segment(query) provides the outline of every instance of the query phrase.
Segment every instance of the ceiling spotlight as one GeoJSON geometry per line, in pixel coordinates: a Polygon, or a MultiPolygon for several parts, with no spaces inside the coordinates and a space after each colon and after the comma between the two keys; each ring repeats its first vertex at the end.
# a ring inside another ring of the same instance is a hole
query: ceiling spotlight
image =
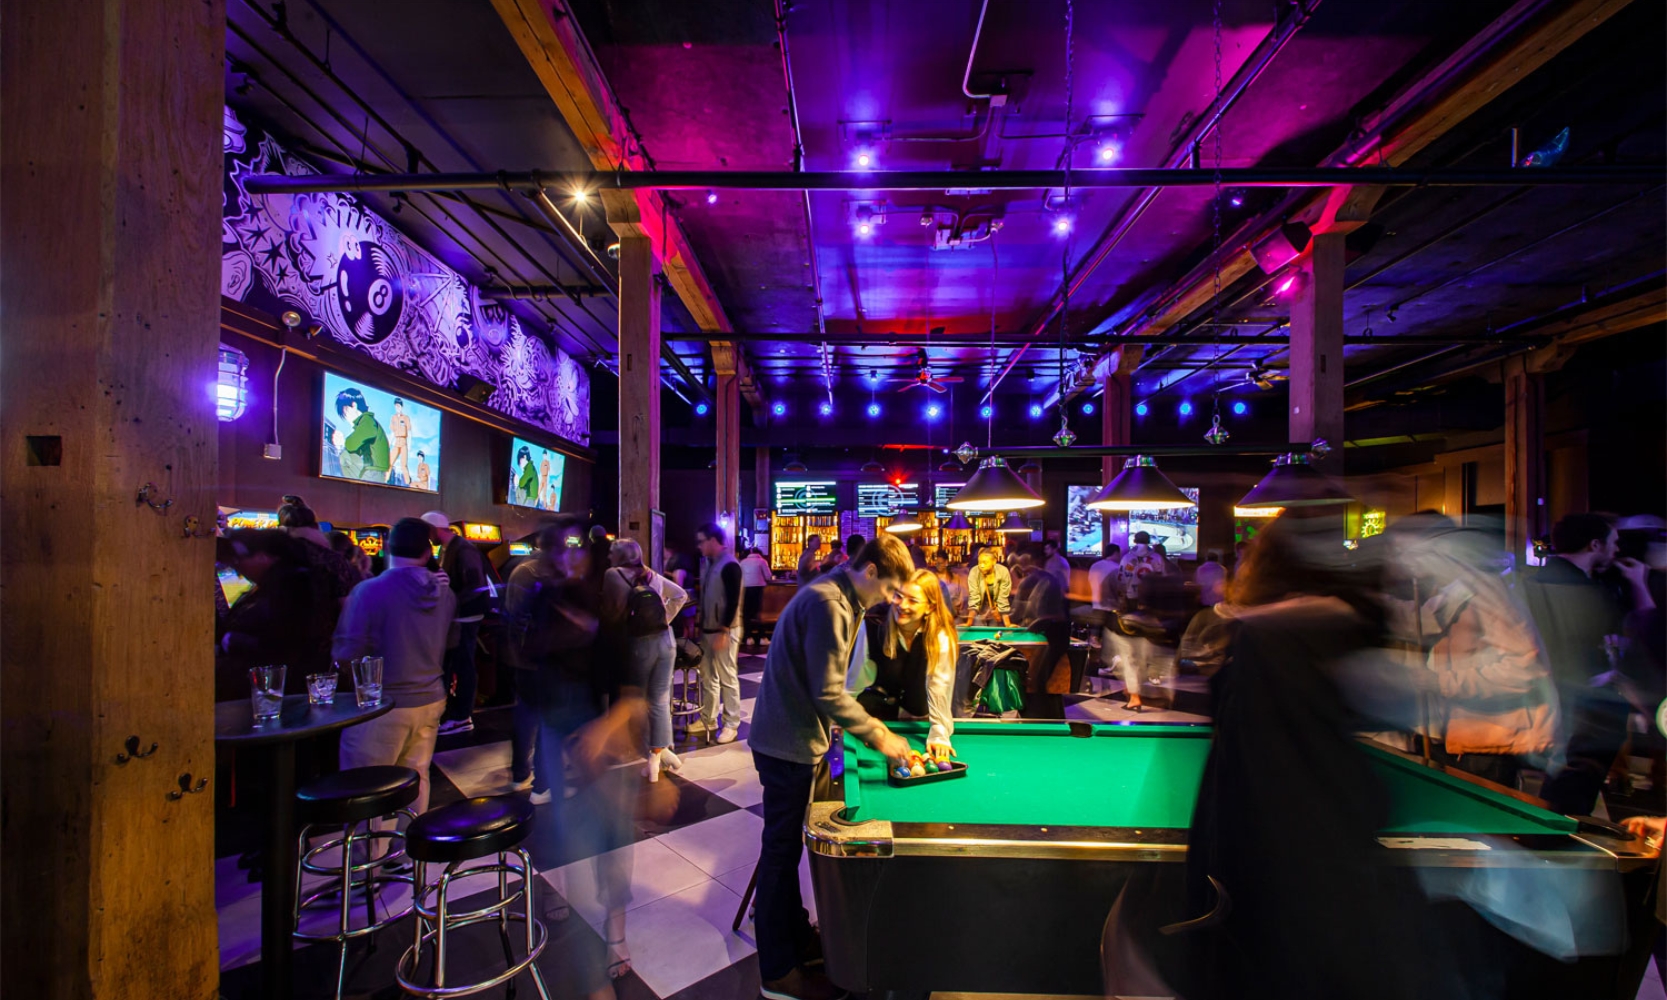
{"type": "Polygon", "coordinates": [[[1138,416],[1146,416],[1149,411],[1149,406],[1144,402],[1140,402],[1134,408],[1134,413],[1138,416]]]}
{"type": "Polygon", "coordinates": [[[857,224],[856,231],[859,236],[866,237],[872,235],[873,229],[871,222],[865,220],[857,224]]]}
{"type": "Polygon", "coordinates": [[[1098,145],[1096,151],[1096,161],[1102,165],[1109,166],[1115,164],[1121,157],[1123,151],[1121,142],[1115,139],[1104,139],[1098,145]]]}
{"type": "Polygon", "coordinates": [[[875,158],[871,150],[864,149],[857,152],[854,162],[857,168],[866,170],[874,166],[875,158]]]}
{"type": "Polygon", "coordinates": [[[288,328],[292,330],[300,326],[302,319],[301,315],[297,311],[290,310],[282,313],[280,317],[282,323],[288,328]]]}
{"type": "Polygon", "coordinates": [[[1248,408],[1246,403],[1242,401],[1237,401],[1232,404],[1231,411],[1236,416],[1242,416],[1246,414],[1248,408]]]}
{"type": "Polygon", "coordinates": [[[1090,416],[1094,414],[1095,410],[1094,404],[1091,402],[1084,402],[1081,407],[1081,412],[1086,416],[1090,416]]]}
{"type": "Polygon", "coordinates": [[[881,406],[876,402],[871,402],[866,409],[867,415],[872,418],[878,418],[881,414],[881,406]]]}
{"type": "Polygon", "coordinates": [[[583,188],[574,190],[572,196],[574,203],[581,206],[586,204],[588,200],[588,194],[583,188]]]}
{"type": "Polygon", "coordinates": [[[1178,409],[1180,416],[1184,417],[1192,415],[1193,407],[1191,403],[1187,401],[1184,401],[1180,404],[1178,409]]]}
{"type": "Polygon", "coordinates": [[[987,420],[993,418],[993,406],[986,404],[980,408],[979,414],[980,418],[987,420]]]}
{"type": "Polygon", "coordinates": [[[937,420],[942,414],[942,407],[938,404],[934,403],[928,405],[925,409],[925,415],[928,420],[937,420]]]}
{"type": "Polygon", "coordinates": [[[1040,404],[1034,403],[1028,407],[1028,414],[1031,419],[1040,419],[1044,414],[1044,409],[1040,404]]]}
{"type": "Polygon", "coordinates": [[[703,401],[695,404],[694,409],[694,413],[698,416],[705,416],[709,411],[709,405],[703,401]]]}
{"type": "Polygon", "coordinates": [[[706,203],[709,205],[715,205],[718,201],[718,196],[716,190],[708,190],[706,197],[706,203]]]}
{"type": "Polygon", "coordinates": [[[1060,215],[1053,220],[1052,227],[1053,233],[1057,236],[1063,236],[1067,235],[1071,232],[1073,224],[1072,218],[1068,215],[1060,215]]]}
{"type": "Polygon", "coordinates": [[[818,412],[820,416],[827,417],[831,415],[833,411],[832,404],[825,401],[818,405],[818,412]]]}
{"type": "Polygon", "coordinates": [[[779,401],[772,404],[771,409],[772,414],[777,417],[784,416],[786,412],[786,408],[785,403],[779,401]]]}
{"type": "Polygon", "coordinates": [[[1234,191],[1228,197],[1228,205],[1234,209],[1243,207],[1245,201],[1245,197],[1242,191],[1234,191]]]}

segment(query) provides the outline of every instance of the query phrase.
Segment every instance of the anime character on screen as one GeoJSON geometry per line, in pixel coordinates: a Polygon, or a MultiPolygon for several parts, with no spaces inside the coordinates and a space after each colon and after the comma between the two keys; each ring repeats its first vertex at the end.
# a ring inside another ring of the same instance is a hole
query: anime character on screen
{"type": "Polygon", "coordinates": [[[421,490],[431,490],[430,482],[431,470],[423,451],[419,450],[416,454],[417,462],[417,474],[414,487],[421,490]]]}
{"type": "Polygon", "coordinates": [[[364,396],[357,388],[348,388],[338,393],[335,402],[336,413],[352,428],[346,435],[338,428],[333,432],[332,443],[341,451],[340,460],[344,477],[364,481],[386,483],[390,479],[389,441],[385,430],[370,411],[364,396]]]}
{"type": "Polygon", "coordinates": [[[553,510],[554,506],[548,491],[551,465],[549,452],[546,450],[541,452],[542,456],[539,466],[538,483],[538,492],[537,505],[544,509],[553,510]]]}
{"type": "Polygon", "coordinates": [[[389,422],[391,471],[397,471],[399,475],[400,485],[410,485],[412,481],[408,463],[410,455],[409,442],[412,430],[411,418],[406,414],[402,399],[396,397],[393,401],[393,415],[389,422]]]}
{"type": "Polygon", "coordinates": [[[529,449],[523,445],[516,454],[516,464],[518,476],[511,485],[516,492],[517,503],[526,506],[538,506],[539,485],[536,478],[537,472],[532,462],[529,449]]]}

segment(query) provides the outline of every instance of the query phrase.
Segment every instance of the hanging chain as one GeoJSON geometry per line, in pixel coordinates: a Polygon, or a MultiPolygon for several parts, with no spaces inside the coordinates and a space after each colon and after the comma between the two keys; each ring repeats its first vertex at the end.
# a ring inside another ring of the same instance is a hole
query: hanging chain
{"type": "Polygon", "coordinates": [[[997,306],[997,292],[999,288],[999,255],[993,234],[989,241],[992,254],[992,275],[990,289],[990,363],[989,376],[991,388],[991,394],[989,398],[990,416],[986,417],[987,427],[987,451],[993,448],[993,424],[994,402],[993,394],[998,364],[996,342],[997,306]]]}
{"type": "MultiPolygon", "coordinates": [[[[1212,105],[1214,158],[1213,239],[1212,249],[1213,271],[1213,291],[1211,303],[1211,334],[1219,334],[1220,308],[1222,287],[1221,268],[1223,187],[1222,182],[1222,132],[1221,107],[1223,87],[1222,70],[1222,39],[1223,33],[1222,0],[1215,0],[1213,7],[1214,100],[1212,105]]],[[[1219,362],[1222,355],[1222,346],[1218,339],[1215,349],[1215,361],[1219,362]]],[[[1219,404],[1215,421],[1219,425],[1219,404]]],[[[1217,385],[1220,378],[1218,370],[1217,385]]]]}
{"type": "MultiPolygon", "coordinates": [[[[1072,157],[1074,140],[1071,127],[1074,98],[1074,48],[1073,44],[1074,12],[1074,0],[1066,0],[1065,19],[1065,116],[1063,132],[1065,136],[1063,183],[1063,210],[1069,219],[1070,206],[1072,157]]],[[[1074,225],[1065,231],[1061,255],[1062,297],[1059,323],[1059,410],[1061,421],[1060,435],[1069,435],[1067,414],[1068,380],[1065,360],[1070,293],[1070,252],[1074,225]]]]}

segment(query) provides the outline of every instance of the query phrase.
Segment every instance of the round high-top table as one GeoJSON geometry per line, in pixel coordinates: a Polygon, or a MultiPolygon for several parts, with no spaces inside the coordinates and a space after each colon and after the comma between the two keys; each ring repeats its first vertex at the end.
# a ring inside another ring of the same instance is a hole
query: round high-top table
{"type": "Polygon", "coordinates": [[[279,719],[255,723],[249,698],[215,703],[215,744],[254,751],[266,780],[266,809],[265,870],[261,891],[261,949],[263,996],[287,1000],[292,996],[294,877],[297,860],[295,809],[295,750],[296,742],[375,719],[395,707],[392,699],[385,697],[375,706],[358,708],[353,692],[338,693],[330,706],[310,706],[306,694],[285,696],[279,719]]]}

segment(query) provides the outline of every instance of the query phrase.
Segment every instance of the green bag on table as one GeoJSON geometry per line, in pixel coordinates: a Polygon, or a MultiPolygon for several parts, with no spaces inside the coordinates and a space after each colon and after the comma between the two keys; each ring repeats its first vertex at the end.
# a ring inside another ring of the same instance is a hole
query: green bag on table
{"type": "Polygon", "coordinates": [[[993,713],[999,715],[1005,712],[1022,710],[1024,706],[1023,686],[1023,675],[1018,671],[1006,669],[995,669],[990,681],[981,694],[981,701],[984,707],[993,713]]]}

